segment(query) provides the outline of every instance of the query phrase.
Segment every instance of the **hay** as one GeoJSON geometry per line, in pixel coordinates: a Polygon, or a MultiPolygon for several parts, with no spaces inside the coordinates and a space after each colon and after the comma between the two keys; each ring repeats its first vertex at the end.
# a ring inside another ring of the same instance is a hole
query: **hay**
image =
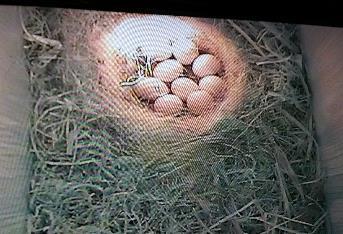
{"type": "Polygon", "coordinates": [[[88,56],[82,42],[66,48],[59,47],[59,40],[64,47],[64,30],[74,31],[76,38],[82,38],[86,29],[105,16],[103,12],[96,12],[42,9],[28,9],[24,20],[28,35],[25,47],[32,92],[36,100],[32,115],[31,152],[35,159],[30,195],[30,217],[28,224],[30,233],[323,233],[326,213],[323,203],[322,183],[311,111],[311,95],[303,68],[294,25],[261,23],[244,21],[216,20],[217,24],[222,26],[246,56],[250,67],[247,79],[250,92],[248,98],[235,118],[231,117],[222,119],[210,134],[188,136],[176,139],[157,135],[132,143],[135,132],[122,128],[115,115],[101,114],[97,108],[98,99],[90,92],[94,78],[92,58],[88,56]],[[67,29],[63,28],[61,20],[66,13],[74,17],[74,24],[69,24],[67,29]],[[65,52],[72,50],[79,56],[69,57],[65,52]],[[143,160],[142,155],[151,156],[151,160],[143,160]],[[162,155],[156,159],[155,154],[162,155]]]}

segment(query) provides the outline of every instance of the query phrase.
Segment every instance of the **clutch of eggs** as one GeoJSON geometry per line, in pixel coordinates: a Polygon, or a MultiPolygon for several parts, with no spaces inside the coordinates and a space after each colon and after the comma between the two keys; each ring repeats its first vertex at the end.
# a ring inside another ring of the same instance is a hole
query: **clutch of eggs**
{"type": "Polygon", "coordinates": [[[206,53],[200,53],[195,43],[190,39],[183,38],[177,40],[172,43],[171,48],[172,55],[170,57],[158,62],[153,68],[153,76],[145,79],[135,85],[133,90],[139,97],[152,103],[152,107],[153,111],[161,115],[167,116],[180,114],[184,109],[194,115],[200,115],[212,109],[218,101],[218,97],[222,94],[225,87],[225,81],[218,75],[222,70],[222,64],[214,55],[206,53]]]}

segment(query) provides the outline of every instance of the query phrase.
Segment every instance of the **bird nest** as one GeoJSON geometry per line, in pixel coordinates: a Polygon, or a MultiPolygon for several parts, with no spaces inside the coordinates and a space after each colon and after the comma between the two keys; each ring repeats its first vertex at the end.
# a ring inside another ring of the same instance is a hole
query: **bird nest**
{"type": "Polygon", "coordinates": [[[97,62],[99,85],[96,90],[104,110],[120,117],[123,122],[130,126],[139,126],[147,131],[155,130],[203,133],[210,130],[220,120],[235,113],[240,106],[246,94],[246,64],[234,43],[217,28],[200,20],[184,17],[133,15],[127,16],[113,15],[115,23],[108,28],[99,23],[90,34],[88,44],[97,62]],[[132,86],[124,87],[122,82],[135,75],[143,76],[141,83],[132,82],[132,86]],[[141,74],[137,74],[137,59],[141,54],[144,62],[139,66],[151,65],[141,74]],[[193,43],[194,48],[180,48],[173,49],[178,41],[186,44],[193,43]],[[152,58],[155,62],[147,64],[143,57],[152,58]],[[214,64],[206,58],[215,60],[214,64]],[[138,55],[133,53],[140,49],[138,55]],[[192,54],[192,49],[197,51],[192,54]]]}

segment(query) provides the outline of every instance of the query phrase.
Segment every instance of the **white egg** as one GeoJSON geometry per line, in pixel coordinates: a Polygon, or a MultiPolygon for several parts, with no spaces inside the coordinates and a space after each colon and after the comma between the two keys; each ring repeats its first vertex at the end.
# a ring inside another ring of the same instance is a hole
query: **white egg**
{"type": "Polygon", "coordinates": [[[214,107],[214,99],[207,91],[201,90],[197,90],[199,91],[195,91],[188,96],[187,101],[187,108],[188,106],[190,112],[196,115],[199,115],[204,113],[214,107]]]}
{"type": "Polygon", "coordinates": [[[179,39],[172,44],[172,51],[175,58],[181,63],[185,65],[190,65],[199,54],[199,52],[196,44],[190,39],[183,38],[185,39],[179,39]]]}
{"type": "Polygon", "coordinates": [[[178,78],[172,82],[171,86],[171,90],[173,94],[177,95],[181,100],[186,101],[189,94],[199,89],[199,86],[192,80],[186,77],[180,77],[182,78],[178,78]]]}
{"type": "Polygon", "coordinates": [[[206,91],[215,97],[216,97],[220,96],[225,88],[225,84],[223,80],[219,77],[214,75],[210,75],[202,78],[199,82],[199,88],[206,91]]]}
{"type": "Polygon", "coordinates": [[[155,77],[165,82],[171,82],[177,78],[182,74],[184,69],[181,63],[174,59],[167,59],[157,64],[153,71],[154,77],[155,77]]]}
{"type": "Polygon", "coordinates": [[[166,84],[159,79],[155,78],[145,78],[138,83],[133,86],[134,91],[139,97],[152,101],[161,96],[168,93],[170,91],[166,84]]]}
{"type": "Polygon", "coordinates": [[[167,94],[158,98],[157,98],[154,104],[154,109],[155,111],[164,115],[173,115],[178,114],[182,111],[183,105],[183,103],[181,99],[175,95],[171,94],[167,94]]]}
{"type": "Polygon", "coordinates": [[[192,66],[192,69],[195,75],[199,77],[203,77],[209,75],[214,75],[218,73],[221,69],[221,65],[217,58],[216,57],[210,54],[202,54],[195,59],[192,66]]]}

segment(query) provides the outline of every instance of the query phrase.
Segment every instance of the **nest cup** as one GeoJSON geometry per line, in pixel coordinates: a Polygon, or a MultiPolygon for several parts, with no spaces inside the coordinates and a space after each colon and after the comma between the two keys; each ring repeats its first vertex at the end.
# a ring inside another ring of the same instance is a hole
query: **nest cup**
{"type": "MultiPolygon", "coordinates": [[[[89,36],[89,45],[97,61],[98,85],[95,92],[100,96],[102,110],[118,117],[125,126],[139,127],[142,131],[152,131],[156,130],[169,131],[176,131],[180,133],[193,133],[200,134],[211,130],[216,123],[225,117],[234,115],[237,110],[242,103],[245,95],[246,85],[246,64],[242,56],[233,42],[216,27],[201,20],[187,17],[175,17],[167,16],[170,23],[164,26],[170,28],[174,21],[182,22],[190,27],[195,33],[194,40],[200,52],[214,55],[216,59],[220,61],[222,68],[220,75],[224,82],[225,90],[223,97],[214,107],[198,116],[191,115],[177,116],[162,116],[148,108],[143,107],[129,95],[127,91],[120,86],[120,82],[124,80],[129,76],[135,74],[135,64],[133,60],[113,49],[114,42],[111,41],[111,33],[115,30],[118,25],[126,20],[140,20],[149,16],[143,15],[130,15],[122,16],[113,16],[113,22],[115,22],[112,27],[102,28],[99,23],[89,36]]],[[[183,37],[182,30],[179,32],[175,32],[176,37],[183,37]]],[[[154,16],[157,17],[167,17],[165,16],[154,16]]]]}

